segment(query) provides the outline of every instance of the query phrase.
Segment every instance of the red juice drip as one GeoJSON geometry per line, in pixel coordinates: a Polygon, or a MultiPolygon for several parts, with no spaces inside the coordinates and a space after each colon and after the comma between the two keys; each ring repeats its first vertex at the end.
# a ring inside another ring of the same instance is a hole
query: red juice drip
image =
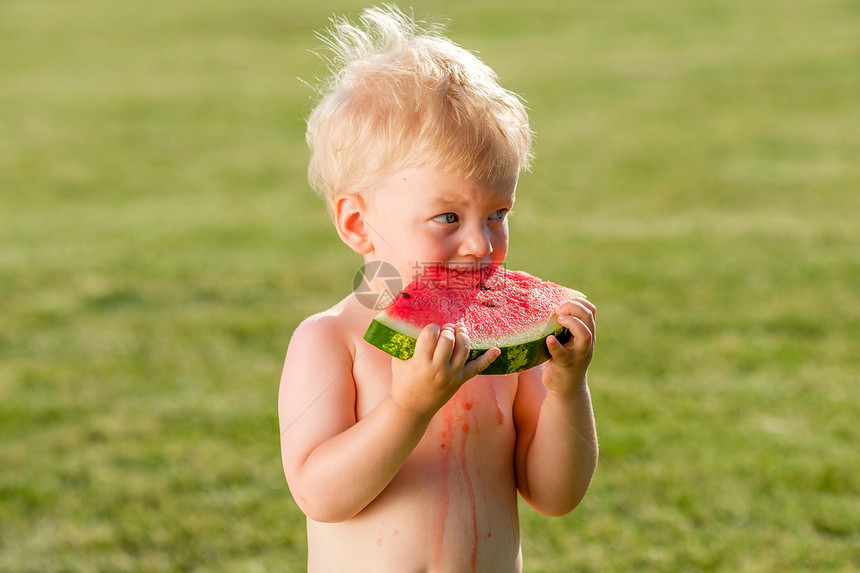
{"type": "Polygon", "coordinates": [[[440,482],[436,521],[432,532],[435,537],[434,554],[434,570],[441,568],[444,552],[444,537],[445,525],[450,501],[449,488],[449,462],[452,454],[453,436],[453,415],[449,404],[443,407],[437,414],[437,419],[441,426],[440,431],[440,482]]]}
{"type": "Polygon", "coordinates": [[[473,485],[470,477],[466,452],[466,448],[468,436],[469,424],[465,422],[462,426],[461,443],[459,454],[459,460],[461,472],[464,480],[469,499],[470,504],[472,527],[472,549],[470,562],[472,566],[472,570],[475,571],[477,558],[478,540],[476,509],[476,503],[473,485]]]}
{"type": "Polygon", "coordinates": [[[499,397],[493,384],[492,379],[488,377],[487,380],[488,388],[494,399],[496,409],[498,424],[500,425],[504,425],[505,419],[504,413],[499,397]]]}
{"type": "MultiPolygon", "coordinates": [[[[469,471],[469,459],[467,448],[470,433],[477,433],[478,429],[470,388],[464,386],[452,400],[439,411],[440,437],[440,454],[441,474],[439,500],[439,511],[436,521],[434,556],[434,565],[439,566],[443,560],[445,524],[451,499],[448,488],[463,486],[469,499],[471,514],[472,541],[470,560],[472,571],[476,570],[478,546],[478,527],[477,523],[475,489],[469,471]],[[452,463],[457,471],[452,474],[451,469],[452,463]],[[460,484],[451,480],[462,480],[460,484]]],[[[478,466],[476,458],[474,465],[478,466]]]]}

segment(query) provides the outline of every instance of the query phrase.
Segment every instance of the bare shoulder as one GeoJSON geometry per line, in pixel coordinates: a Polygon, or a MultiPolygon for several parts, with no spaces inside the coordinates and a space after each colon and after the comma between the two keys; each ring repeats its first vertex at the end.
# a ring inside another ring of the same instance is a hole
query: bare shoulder
{"type": "Polygon", "coordinates": [[[315,386],[329,378],[325,373],[333,369],[342,369],[350,364],[355,353],[355,343],[350,326],[351,321],[345,303],[341,301],[330,309],[310,316],[302,321],[296,328],[291,337],[285,358],[284,369],[281,382],[282,386],[287,385],[299,384],[304,387],[315,386]]]}
{"type": "Polygon", "coordinates": [[[370,320],[354,302],[348,297],[326,310],[312,315],[303,320],[296,328],[292,335],[288,349],[287,360],[306,357],[310,355],[315,356],[321,353],[338,353],[345,351],[354,356],[359,342],[370,320]]]}
{"type": "Polygon", "coordinates": [[[295,329],[290,340],[287,357],[290,358],[290,354],[304,355],[308,349],[319,346],[334,347],[340,338],[338,334],[341,330],[342,316],[343,312],[338,308],[340,304],[330,309],[310,316],[303,320],[295,329]]]}
{"type": "Polygon", "coordinates": [[[279,414],[283,433],[289,427],[294,435],[306,431],[324,434],[341,430],[354,422],[354,409],[355,391],[352,370],[355,352],[355,330],[351,323],[355,321],[343,301],[328,310],[311,316],[301,322],[292,335],[286,355],[280,383],[279,400],[279,414]]]}

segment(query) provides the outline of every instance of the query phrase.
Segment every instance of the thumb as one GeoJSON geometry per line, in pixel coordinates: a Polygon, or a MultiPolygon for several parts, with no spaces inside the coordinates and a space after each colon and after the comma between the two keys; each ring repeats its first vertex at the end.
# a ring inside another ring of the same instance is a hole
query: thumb
{"type": "Polygon", "coordinates": [[[468,362],[465,366],[463,371],[465,379],[469,379],[479,374],[489,366],[494,360],[500,356],[501,350],[496,347],[488,350],[478,357],[468,362]]]}

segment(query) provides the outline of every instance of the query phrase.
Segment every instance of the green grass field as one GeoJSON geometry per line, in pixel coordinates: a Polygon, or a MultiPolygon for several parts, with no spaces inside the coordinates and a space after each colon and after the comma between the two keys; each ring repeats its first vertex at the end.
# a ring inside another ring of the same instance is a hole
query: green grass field
{"type": "MultiPolygon", "coordinates": [[[[522,508],[524,558],[528,572],[728,572],[855,571],[860,569],[860,193],[860,8],[849,0],[723,2],[453,2],[416,2],[415,14],[449,16],[452,36],[498,70],[504,84],[527,99],[537,136],[535,169],[520,182],[508,265],[585,291],[599,307],[600,342],[590,378],[602,448],[600,466],[583,505],[566,518],[547,519],[522,508]]],[[[295,78],[311,79],[322,70],[313,34],[333,12],[355,15],[365,4],[346,0],[318,4],[292,1],[111,3],[93,0],[8,0],[0,8],[0,572],[302,571],[306,557],[303,517],[290,498],[280,467],[275,399],[281,363],[292,330],[302,318],[344,297],[361,260],[342,245],[305,181],[303,126],[312,93],[295,78]]]]}

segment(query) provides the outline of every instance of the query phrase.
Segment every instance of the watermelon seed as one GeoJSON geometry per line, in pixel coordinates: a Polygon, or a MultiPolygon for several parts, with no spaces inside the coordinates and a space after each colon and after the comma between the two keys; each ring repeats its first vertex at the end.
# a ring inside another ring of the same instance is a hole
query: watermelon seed
{"type": "Polygon", "coordinates": [[[402,297],[406,299],[410,299],[411,297],[412,296],[405,292],[401,292],[402,297]]]}
{"type": "Polygon", "coordinates": [[[480,289],[484,291],[488,291],[493,289],[492,288],[483,284],[481,286],[480,284],[480,289]]]}

